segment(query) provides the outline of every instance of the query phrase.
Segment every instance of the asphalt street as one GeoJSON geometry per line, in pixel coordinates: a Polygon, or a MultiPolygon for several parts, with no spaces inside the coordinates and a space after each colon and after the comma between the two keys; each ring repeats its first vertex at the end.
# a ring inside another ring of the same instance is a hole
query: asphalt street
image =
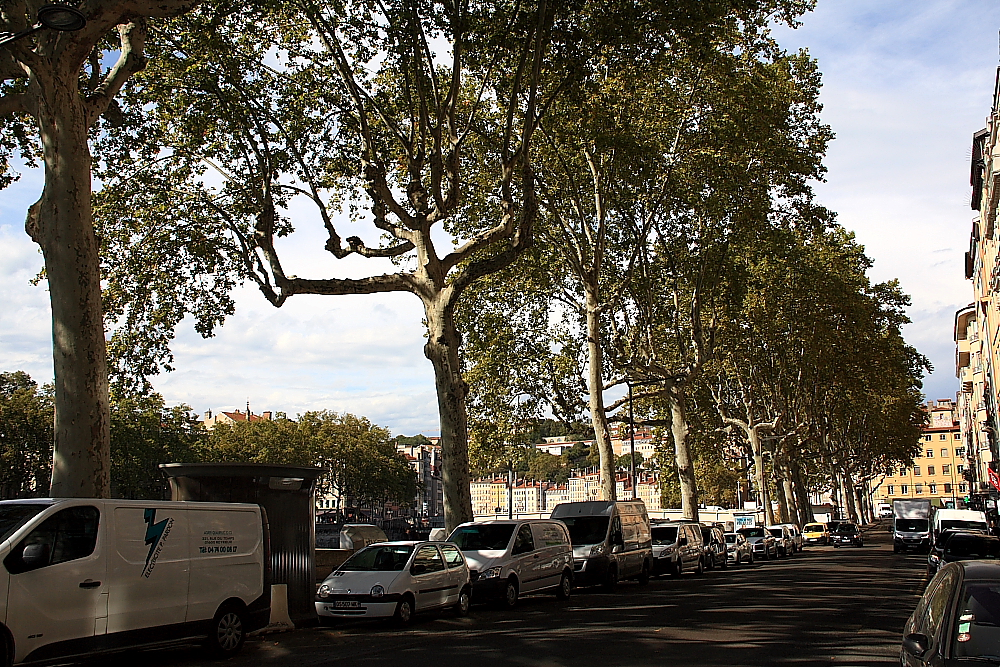
{"type": "MultiPolygon", "coordinates": [[[[926,557],[894,555],[885,527],[867,532],[865,548],[812,547],[789,558],[674,578],[654,579],[645,587],[629,581],[610,593],[588,589],[576,590],[569,601],[561,602],[550,596],[526,596],[512,612],[475,605],[467,618],[456,618],[451,612],[416,618],[410,628],[398,629],[387,623],[354,621],[331,628],[313,628],[255,638],[229,664],[250,667],[306,667],[332,665],[371,666],[392,664],[419,667],[554,667],[678,665],[898,665],[900,632],[922,589],[926,557]]],[[[146,667],[219,665],[191,647],[123,655],[99,664],[121,666],[141,663],[146,667]]]]}

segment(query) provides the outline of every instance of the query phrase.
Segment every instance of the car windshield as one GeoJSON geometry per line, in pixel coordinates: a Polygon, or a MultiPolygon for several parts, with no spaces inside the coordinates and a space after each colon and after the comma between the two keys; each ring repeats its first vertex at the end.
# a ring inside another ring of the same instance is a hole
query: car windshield
{"type": "Polygon", "coordinates": [[[452,533],[449,540],[457,545],[461,550],[466,551],[506,550],[514,531],[516,524],[510,523],[503,524],[480,524],[461,526],[452,533]]]}
{"type": "Polygon", "coordinates": [[[412,545],[378,545],[367,547],[351,556],[339,569],[339,571],[399,571],[403,570],[414,548],[412,545]]]}
{"type": "Polygon", "coordinates": [[[983,521],[963,520],[941,520],[941,530],[961,530],[965,529],[980,530],[987,530],[987,526],[983,521]]]}
{"type": "Polygon", "coordinates": [[[824,531],[824,526],[821,524],[808,524],[804,527],[803,532],[808,533],[820,533],[824,531]]]}
{"type": "Polygon", "coordinates": [[[610,517],[604,516],[578,516],[576,517],[567,517],[562,519],[569,529],[571,541],[574,546],[598,544],[604,541],[606,536],[610,517]]]}
{"type": "Polygon", "coordinates": [[[768,529],[771,535],[775,537],[779,538],[783,537],[783,534],[782,529],[778,528],[770,528],[772,529],[768,529]]]}
{"type": "Polygon", "coordinates": [[[1000,653],[1000,600],[1000,582],[970,581],[965,584],[962,593],[955,630],[956,634],[954,643],[953,656],[957,658],[970,657],[992,657],[1000,653]]]}
{"type": "Polygon", "coordinates": [[[897,518],[895,521],[895,530],[902,532],[928,532],[928,519],[917,519],[897,518]]]}
{"type": "Polygon", "coordinates": [[[5,540],[32,518],[50,506],[47,504],[33,504],[11,503],[13,504],[0,505],[0,543],[5,540]]]}
{"type": "Polygon", "coordinates": [[[1000,558],[1000,539],[983,536],[975,536],[957,535],[947,541],[944,553],[945,557],[950,560],[993,559],[1000,558]]]}
{"type": "Polygon", "coordinates": [[[655,526],[651,528],[652,543],[655,545],[667,545],[675,543],[677,539],[678,529],[676,526],[669,526],[657,527],[655,526]]]}
{"type": "Polygon", "coordinates": [[[729,533],[725,534],[725,541],[729,544],[736,543],[737,539],[737,535],[735,534],[734,534],[729,533]]]}
{"type": "Polygon", "coordinates": [[[852,524],[840,524],[838,527],[836,532],[843,534],[855,534],[859,531],[856,526],[852,524]]]}
{"type": "Polygon", "coordinates": [[[748,538],[765,537],[766,535],[765,530],[760,527],[753,527],[749,528],[743,528],[738,531],[741,535],[742,534],[748,538]]]}

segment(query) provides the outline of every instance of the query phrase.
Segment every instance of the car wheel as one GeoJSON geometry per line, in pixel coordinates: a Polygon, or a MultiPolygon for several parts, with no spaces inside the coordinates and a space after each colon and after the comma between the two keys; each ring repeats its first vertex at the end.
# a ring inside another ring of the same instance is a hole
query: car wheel
{"type": "Polygon", "coordinates": [[[619,581],[619,573],[616,565],[610,565],[603,583],[603,588],[610,591],[616,588],[619,581]]]}
{"type": "Polygon", "coordinates": [[[407,595],[397,603],[393,618],[396,624],[400,626],[406,626],[411,623],[414,609],[414,603],[411,597],[407,595]]]}
{"type": "Polygon", "coordinates": [[[564,601],[570,597],[572,590],[572,581],[570,576],[568,573],[564,572],[561,577],[559,585],[556,591],[557,598],[564,601]]]}
{"type": "Polygon", "coordinates": [[[893,552],[894,554],[899,553],[899,549],[898,546],[894,545],[893,548],[893,552]]]}
{"type": "Polygon", "coordinates": [[[722,561],[721,565],[721,569],[725,570],[728,569],[728,554],[725,559],[722,561]]]}
{"type": "Polygon", "coordinates": [[[755,562],[755,557],[753,553],[752,552],[749,554],[748,563],[752,566],[755,562]]]}
{"type": "Polygon", "coordinates": [[[641,572],[638,578],[638,583],[641,585],[648,585],[650,578],[649,570],[650,570],[648,562],[644,561],[641,572]]]}
{"type": "Polygon", "coordinates": [[[13,644],[11,639],[4,631],[0,631],[0,667],[10,667],[13,663],[13,644]]]}
{"type": "Polygon", "coordinates": [[[700,575],[704,574],[705,570],[705,565],[703,559],[699,559],[698,566],[696,569],[695,574],[700,575]]]}
{"type": "Polygon", "coordinates": [[[505,589],[503,604],[505,608],[510,609],[514,608],[517,603],[519,595],[518,585],[516,580],[514,577],[510,577],[507,581],[505,589]]]}
{"type": "Polygon", "coordinates": [[[471,590],[468,586],[464,586],[459,595],[458,600],[454,608],[457,616],[466,616],[469,612],[471,604],[471,590]]]}
{"type": "Polygon", "coordinates": [[[683,573],[683,561],[679,560],[674,567],[674,576],[680,577],[683,573]]]}
{"type": "Polygon", "coordinates": [[[244,644],[246,636],[245,629],[245,617],[243,609],[235,605],[223,605],[215,615],[206,645],[209,651],[219,657],[229,657],[238,653],[244,644]]]}

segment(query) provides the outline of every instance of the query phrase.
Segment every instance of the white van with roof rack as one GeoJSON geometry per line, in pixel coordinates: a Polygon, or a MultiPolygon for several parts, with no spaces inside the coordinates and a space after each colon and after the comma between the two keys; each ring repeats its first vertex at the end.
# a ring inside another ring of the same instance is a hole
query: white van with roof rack
{"type": "Polygon", "coordinates": [[[210,650],[225,657],[241,649],[247,632],[266,626],[270,615],[269,561],[265,518],[260,506],[243,504],[93,499],[32,499],[0,502],[0,666],[52,662],[132,648],[203,639],[210,650]]]}

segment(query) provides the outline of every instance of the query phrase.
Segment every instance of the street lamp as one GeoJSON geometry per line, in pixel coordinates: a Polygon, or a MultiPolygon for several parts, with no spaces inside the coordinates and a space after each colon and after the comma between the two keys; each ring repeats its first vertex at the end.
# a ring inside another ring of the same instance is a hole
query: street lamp
{"type": "Polygon", "coordinates": [[[16,33],[0,33],[0,46],[5,46],[45,28],[63,32],[78,31],[86,25],[86,18],[82,12],[72,6],[60,4],[46,4],[39,9],[37,15],[37,22],[34,26],[16,33]]]}

